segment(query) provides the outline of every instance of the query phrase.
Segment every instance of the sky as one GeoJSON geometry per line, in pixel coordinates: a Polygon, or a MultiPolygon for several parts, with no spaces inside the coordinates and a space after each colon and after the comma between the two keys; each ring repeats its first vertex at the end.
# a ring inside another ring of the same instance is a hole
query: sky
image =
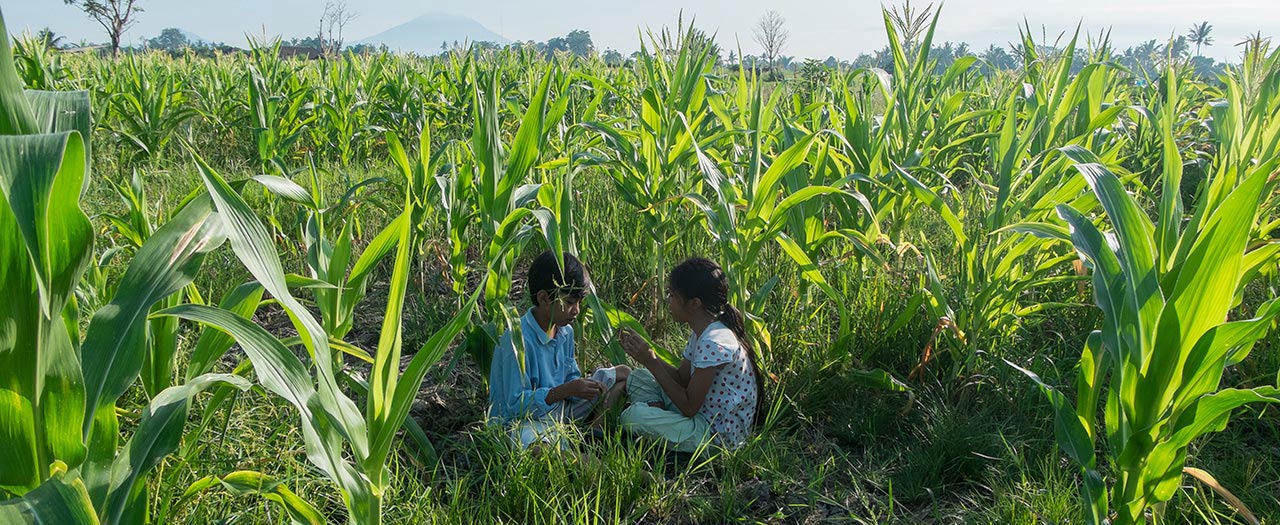
{"type": "MultiPolygon", "coordinates": [[[[752,26],[765,11],[777,10],[785,19],[791,37],[783,53],[800,57],[852,59],[887,44],[878,0],[736,0],[732,1],[618,0],[349,0],[348,4],[359,16],[347,27],[347,42],[357,41],[425,13],[439,12],[468,16],[509,39],[543,41],[576,29],[588,29],[598,49],[614,48],[627,53],[638,48],[640,30],[675,25],[679,13],[696,18],[697,26],[715,34],[723,47],[755,55],[760,49],[752,40],[752,26]]],[[[943,3],[935,42],[963,41],[979,51],[991,44],[1005,46],[1018,39],[1018,29],[1026,20],[1037,37],[1044,35],[1050,41],[1082,24],[1085,32],[1095,35],[1109,27],[1113,46],[1120,49],[1151,39],[1166,41],[1172,33],[1184,34],[1191,25],[1205,20],[1214,26],[1212,45],[1202,50],[1204,55],[1237,62],[1241,48],[1233,45],[1259,30],[1268,37],[1280,37],[1280,0],[949,0],[943,3]]],[[[177,27],[208,40],[244,45],[246,33],[300,37],[313,34],[326,0],[139,0],[145,11],[139,15],[139,22],[124,38],[130,44],[158,34],[165,27],[177,27]]],[[[11,33],[48,27],[71,42],[106,42],[102,28],[62,0],[0,0],[0,9],[11,33]]],[[[915,6],[928,5],[917,0],[915,6]]]]}

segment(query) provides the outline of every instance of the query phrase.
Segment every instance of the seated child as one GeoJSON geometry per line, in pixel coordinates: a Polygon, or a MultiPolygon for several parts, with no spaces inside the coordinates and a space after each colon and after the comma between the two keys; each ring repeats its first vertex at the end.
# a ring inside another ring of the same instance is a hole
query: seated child
{"type": "Polygon", "coordinates": [[[515,439],[523,449],[535,442],[555,438],[551,431],[557,423],[584,420],[603,399],[608,404],[623,392],[630,370],[626,365],[596,370],[590,378],[583,378],[575,358],[574,332],[571,324],[576,318],[589,286],[588,277],[581,262],[571,254],[563,254],[564,270],[562,274],[552,251],[545,251],[535,259],[528,270],[526,283],[533,306],[520,318],[520,333],[523,341],[524,367],[520,366],[510,330],[504,334],[494,351],[489,374],[489,415],[491,423],[512,425],[515,439]]]}
{"type": "Polygon", "coordinates": [[[646,368],[631,372],[627,387],[630,404],[621,414],[622,428],[667,442],[679,451],[692,452],[709,443],[732,449],[744,443],[757,416],[763,395],[760,373],[747,340],[741,313],[728,303],[728,284],[725,274],[717,264],[705,258],[690,258],[672,269],[667,280],[668,307],[674,320],[689,325],[692,332],[679,367],[674,367],[656,357],[651,347],[635,333],[627,330],[620,335],[619,342],[627,353],[646,368]]]}

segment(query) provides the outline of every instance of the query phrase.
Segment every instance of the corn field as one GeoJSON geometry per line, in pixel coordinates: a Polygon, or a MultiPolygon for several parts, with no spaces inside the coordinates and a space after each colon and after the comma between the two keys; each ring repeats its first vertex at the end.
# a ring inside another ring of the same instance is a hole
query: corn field
{"type": "Polygon", "coordinates": [[[803,522],[819,508],[826,523],[1274,523],[1280,520],[1280,448],[1276,448],[1280,378],[1272,328],[1280,314],[1280,53],[1260,39],[1220,78],[1199,78],[1180,60],[1167,60],[1153,79],[1119,66],[1108,41],[1075,35],[1044,43],[1023,29],[1017,70],[990,73],[975,56],[941,67],[929,54],[941,11],[911,40],[885,12],[892,69],[824,69],[820,81],[767,81],[755,70],[718,66],[714,41],[691,26],[644,32],[638,57],[626,66],[515,49],[454,52],[437,57],[350,54],[318,61],[279,58],[279,42],[252,42],[249,51],[212,58],[139,53],[115,59],[48,51],[31,39],[0,47],[0,524],[491,522],[803,522]],[[560,466],[491,444],[480,414],[454,424],[416,414],[425,392],[481,392],[495,340],[520,326],[523,267],[542,249],[582,256],[595,280],[581,324],[580,360],[626,363],[613,334],[623,326],[638,330],[671,362],[683,340],[660,309],[668,266],[689,255],[707,255],[723,265],[775,401],[753,441],[731,459],[697,458],[675,468],[608,435],[601,455],[609,482],[557,478],[560,466]],[[995,453],[1005,460],[961,471],[990,481],[910,482],[912,451],[872,464],[852,462],[930,413],[974,406],[1020,398],[1023,426],[999,433],[1004,442],[1044,443],[1045,468],[1020,467],[1018,446],[961,450],[959,464],[995,453]],[[1261,475],[1209,457],[1214,439],[1243,447],[1259,440],[1227,430],[1250,422],[1261,431],[1261,475]],[[1065,503],[1002,497],[1020,485],[984,471],[1034,473],[1029,494],[1058,479],[1065,503]],[[807,497],[784,505],[737,487],[761,477],[807,497]],[[237,439],[259,440],[256,456],[216,457],[237,439]],[[677,469],[663,481],[639,471],[677,469]]]}

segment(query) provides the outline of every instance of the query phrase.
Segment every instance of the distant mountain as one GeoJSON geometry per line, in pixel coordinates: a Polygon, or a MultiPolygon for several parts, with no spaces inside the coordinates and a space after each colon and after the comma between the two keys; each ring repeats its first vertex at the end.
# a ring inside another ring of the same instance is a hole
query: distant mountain
{"type": "Polygon", "coordinates": [[[471,18],[443,13],[429,13],[359,41],[355,44],[385,45],[393,51],[412,52],[423,55],[437,54],[441,52],[441,43],[448,43],[451,47],[455,41],[460,45],[464,42],[487,41],[506,45],[510,40],[490,30],[471,18]]]}

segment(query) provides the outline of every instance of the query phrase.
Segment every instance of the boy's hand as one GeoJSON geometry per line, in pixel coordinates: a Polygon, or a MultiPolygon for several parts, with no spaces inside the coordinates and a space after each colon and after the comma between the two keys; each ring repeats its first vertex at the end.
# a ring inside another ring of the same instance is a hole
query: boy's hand
{"type": "Polygon", "coordinates": [[[623,328],[619,333],[619,343],[626,354],[634,359],[641,364],[646,366],[657,359],[650,345],[641,337],[629,328],[623,328]]]}
{"type": "Polygon", "coordinates": [[[605,390],[603,384],[593,380],[585,378],[579,378],[561,385],[557,389],[563,389],[562,395],[557,397],[564,398],[575,397],[587,400],[592,400],[603,394],[605,390]]]}

